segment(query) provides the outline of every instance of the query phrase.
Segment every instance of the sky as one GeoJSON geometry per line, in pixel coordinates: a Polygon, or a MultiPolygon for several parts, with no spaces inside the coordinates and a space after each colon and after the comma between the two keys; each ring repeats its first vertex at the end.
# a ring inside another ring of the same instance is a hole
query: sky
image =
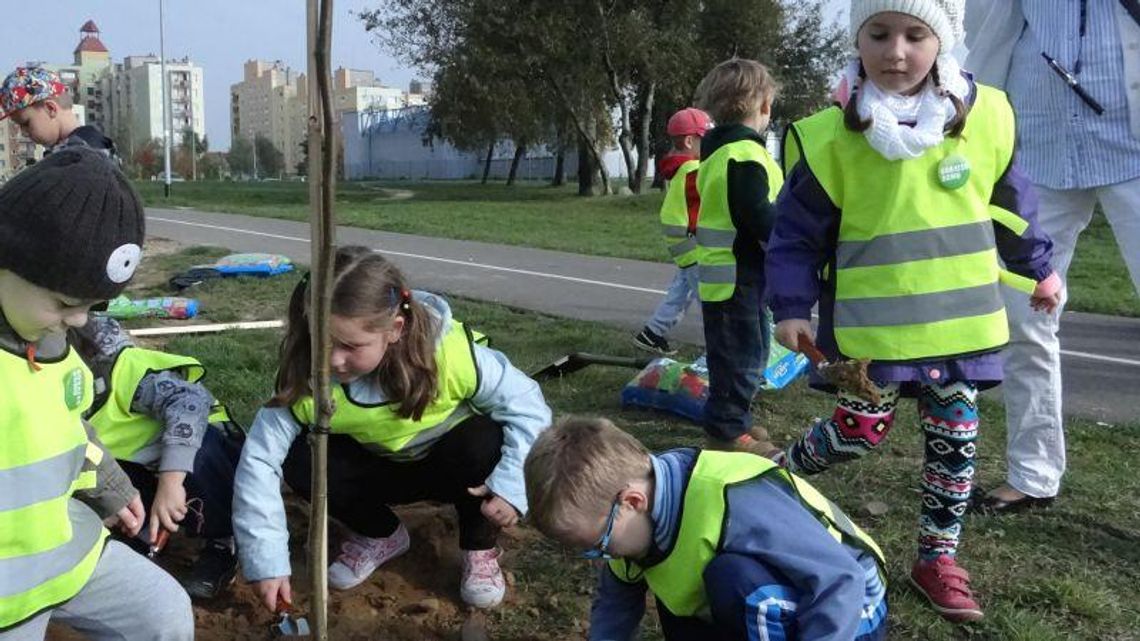
{"type": "MultiPolygon", "coordinates": [[[[166,50],[167,59],[187,57],[203,68],[205,85],[206,127],[212,150],[227,149],[230,143],[229,122],[229,86],[242,80],[244,62],[249,59],[280,60],[299,72],[306,69],[306,0],[165,0],[166,50]]],[[[158,0],[39,0],[35,2],[5,3],[4,34],[0,41],[0,63],[6,72],[33,59],[54,63],[71,63],[80,28],[89,18],[95,21],[101,31],[101,38],[116,63],[129,55],[158,54],[160,49],[158,0]]],[[[380,49],[352,13],[379,5],[383,0],[334,0],[332,68],[372,69],[384,84],[407,89],[408,82],[421,74],[401,66],[390,54],[380,49]]],[[[848,0],[828,0],[829,11],[845,14],[848,0]]]]}

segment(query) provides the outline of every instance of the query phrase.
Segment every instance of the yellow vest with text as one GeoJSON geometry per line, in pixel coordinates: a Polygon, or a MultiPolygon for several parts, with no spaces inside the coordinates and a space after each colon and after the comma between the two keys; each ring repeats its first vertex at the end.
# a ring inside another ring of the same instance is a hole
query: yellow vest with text
{"type": "Polygon", "coordinates": [[[656,597],[676,616],[709,619],[709,606],[702,572],[719,552],[726,516],[726,493],[732,486],[763,477],[781,481],[793,490],[804,506],[838,542],[851,545],[872,554],[878,562],[881,573],[885,565],[883,554],[875,542],[835,505],[804,480],[797,477],[765,458],[746,453],[704,451],[699,454],[685,490],[681,512],[681,520],[673,547],[664,560],[645,569],[630,560],[618,559],[610,560],[610,569],[619,580],[626,582],[646,581],[656,597]]]}
{"type": "MultiPolygon", "coordinates": [[[[133,411],[131,407],[136,390],[144,377],[148,374],[176,370],[189,382],[196,383],[205,376],[205,369],[196,358],[135,347],[127,347],[120,351],[116,357],[108,380],[106,397],[100,405],[92,409],[88,420],[95,428],[100,440],[116,459],[131,460],[141,450],[159,439],[163,429],[162,423],[153,417],[133,411]]],[[[218,403],[211,408],[209,423],[220,423],[230,421],[226,408],[218,403]]]]}
{"type": "Polygon", "coordinates": [[[789,168],[802,158],[841,214],[834,268],[835,290],[834,323],[836,340],[843,356],[884,361],[911,361],[993,351],[1008,343],[1008,325],[999,282],[1031,293],[1034,282],[1004,270],[999,263],[993,224],[1000,223],[1020,235],[1029,224],[1013,213],[990,204],[994,188],[1013,160],[1015,128],[1013,112],[1003,92],[978,84],[977,97],[960,137],[948,137],[916,160],[889,161],[871,147],[862,133],[849,131],[843,124],[843,112],[835,106],[795,123],[786,142],[785,164],[789,168]],[[965,184],[955,189],[943,185],[940,174],[954,155],[966,160],[969,171],[965,184]]]}
{"type": "Polygon", "coordinates": [[[699,202],[691,204],[686,182],[692,173],[697,171],[700,164],[699,160],[694,159],[682,163],[674,175],[668,182],[665,196],[660,212],[660,219],[668,250],[673,261],[681,268],[689,267],[697,262],[698,252],[696,237],[689,230],[689,210],[692,205],[699,206],[699,202]]]}
{"type": "MultiPolygon", "coordinates": [[[[420,420],[401,417],[395,411],[397,406],[388,402],[372,405],[356,402],[347,395],[343,385],[334,387],[332,392],[335,408],[330,427],[332,433],[347,435],[378,455],[397,460],[415,460],[423,458],[438,439],[475,413],[469,402],[478,389],[479,379],[473,346],[485,339],[472,333],[462,324],[453,320],[435,354],[439,380],[437,396],[426,408],[420,420]]],[[[310,426],[316,421],[313,397],[304,397],[291,407],[294,418],[303,426],[310,426]]]]}
{"type": "Polygon", "coordinates": [[[96,487],[95,467],[101,460],[104,452],[89,442],[81,417],[92,401],[92,376],[78,355],[71,348],[63,358],[53,362],[39,362],[40,371],[33,371],[24,356],[0,350],[0,384],[6,390],[0,400],[0,425],[4,431],[0,448],[0,630],[14,626],[75,596],[89,580],[100,557],[107,532],[95,512],[71,496],[75,491],[96,487]]]}
{"type": "Polygon", "coordinates": [[[755,140],[740,140],[720,147],[701,163],[697,182],[701,201],[697,232],[700,301],[715,302],[727,300],[734,294],[736,281],[736,261],[733,249],[736,233],[729,206],[728,169],[730,162],[755,162],[760,164],[767,174],[769,201],[774,202],[783,184],[783,172],[765,148],[755,140]]]}

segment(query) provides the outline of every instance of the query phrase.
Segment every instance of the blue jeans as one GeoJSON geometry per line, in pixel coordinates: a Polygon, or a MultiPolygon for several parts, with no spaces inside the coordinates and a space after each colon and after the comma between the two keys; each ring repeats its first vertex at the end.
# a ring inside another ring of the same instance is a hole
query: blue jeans
{"type": "Polygon", "coordinates": [[[702,309],[709,376],[709,397],[705,407],[705,427],[708,434],[717,439],[732,440],[746,433],[752,425],[750,406],[753,398],[759,390],[764,370],[767,364],[770,332],[763,315],[763,283],[738,283],[731,299],[719,302],[702,302],[702,309]]]}
{"type": "MultiPolygon", "coordinates": [[[[665,639],[669,641],[751,641],[768,640],[792,641],[799,638],[796,610],[799,594],[780,573],[767,567],[751,557],[733,554],[719,554],[705,569],[703,574],[712,619],[711,623],[692,617],[679,617],[672,614],[659,602],[657,607],[665,639]]],[[[862,619],[856,641],[880,641],[886,638],[887,625],[885,600],[871,618],[862,619]]]]}
{"type": "Polygon", "coordinates": [[[678,269],[672,282],[667,290],[664,298],[659,304],[646,326],[653,333],[663,337],[682,320],[689,307],[698,297],[698,268],[695,264],[690,266],[678,269]]]}
{"type": "MultiPolygon", "coordinates": [[[[227,433],[212,425],[206,431],[200,448],[194,460],[194,468],[186,477],[184,484],[190,508],[186,517],[181,524],[180,532],[209,539],[229,537],[233,535],[232,524],[232,511],[234,475],[240,456],[242,444],[240,431],[227,433]]],[[[145,508],[149,513],[157,488],[157,478],[155,472],[140,464],[119,460],[120,465],[130,478],[132,483],[139,491],[145,508]]]]}

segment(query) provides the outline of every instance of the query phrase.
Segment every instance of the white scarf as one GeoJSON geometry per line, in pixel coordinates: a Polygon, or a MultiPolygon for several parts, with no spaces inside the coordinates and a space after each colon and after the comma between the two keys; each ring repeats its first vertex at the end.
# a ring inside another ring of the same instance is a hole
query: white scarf
{"type": "MultiPolygon", "coordinates": [[[[861,118],[872,120],[872,125],[864,133],[869,145],[890,161],[920,158],[929,148],[942,144],[946,125],[955,117],[955,110],[950,98],[940,96],[937,88],[929,79],[918,94],[907,96],[884,91],[871,81],[858,79],[859,62],[856,58],[846,69],[848,87],[858,86],[858,112],[861,118]],[[902,125],[901,122],[914,122],[913,126],[902,125]]],[[[940,56],[937,62],[944,89],[964,100],[969,88],[957,62],[950,55],[940,56]]]]}

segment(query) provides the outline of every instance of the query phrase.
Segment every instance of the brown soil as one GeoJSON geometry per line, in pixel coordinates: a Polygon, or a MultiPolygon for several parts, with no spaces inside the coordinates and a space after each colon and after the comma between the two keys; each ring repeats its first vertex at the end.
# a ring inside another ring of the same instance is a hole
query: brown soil
{"type": "MultiPolygon", "coordinates": [[[[349,641],[381,639],[388,641],[458,641],[507,640],[494,634],[495,613],[488,616],[468,609],[457,596],[461,567],[457,542],[457,523],[451,506],[417,504],[396,509],[411,534],[412,544],[408,553],[376,571],[364,584],[345,592],[329,592],[329,639],[349,641]]],[[[230,590],[211,603],[194,603],[197,641],[260,641],[271,639],[269,628],[276,618],[262,606],[252,589],[240,576],[230,590]]],[[[295,498],[287,497],[286,506],[289,523],[293,570],[292,587],[299,614],[308,613],[308,576],[305,554],[307,508],[295,498]]],[[[175,535],[157,562],[176,577],[186,576],[199,545],[193,540],[175,535]]],[[[504,570],[512,584],[510,549],[519,547],[535,534],[518,529],[502,534],[504,570]]],[[[60,626],[51,626],[47,641],[77,641],[84,638],[60,626]]],[[[525,605],[510,586],[503,610],[525,605]]],[[[548,640],[547,635],[515,637],[511,641],[548,640]]],[[[335,543],[337,531],[329,532],[335,543]]]]}

